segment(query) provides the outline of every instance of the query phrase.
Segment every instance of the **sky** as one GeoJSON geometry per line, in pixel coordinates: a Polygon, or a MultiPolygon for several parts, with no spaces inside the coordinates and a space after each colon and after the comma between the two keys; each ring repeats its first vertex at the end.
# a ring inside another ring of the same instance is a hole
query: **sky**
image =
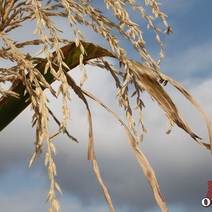
{"type": "MultiPolygon", "coordinates": [[[[147,131],[143,141],[139,146],[148,159],[154,170],[159,183],[162,194],[170,211],[174,212],[201,211],[207,212],[212,209],[201,207],[201,200],[206,196],[208,189],[207,181],[212,180],[212,160],[210,152],[196,143],[183,131],[175,126],[170,134],[166,135],[167,125],[167,120],[156,102],[152,101],[148,94],[143,94],[145,105],[143,113],[144,121],[147,131]]],[[[160,0],[163,4],[161,10],[168,15],[168,21],[174,32],[168,36],[163,35],[163,41],[166,45],[165,50],[165,56],[160,67],[162,72],[179,81],[193,96],[199,103],[211,119],[212,115],[211,107],[212,103],[212,69],[212,29],[211,25],[212,15],[211,10],[212,4],[211,0],[200,1],[196,0],[189,1],[179,0],[160,0]]],[[[1,211],[31,212],[48,211],[49,204],[45,202],[48,194],[49,182],[47,175],[47,170],[44,165],[45,145],[41,157],[36,159],[32,167],[28,169],[29,159],[34,150],[35,129],[31,127],[31,120],[32,112],[28,107],[6,128],[0,134],[0,204],[1,211]]],[[[155,200],[150,186],[136,160],[124,135],[124,131],[119,122],[115,119],[96,103],[89,101],[93,117],[95,146],[97,158],[102,176],[110,194],[117,212],[156,212],[160,210],[155,200]]],[[[58,173],[56,180],[62,189],[63,195],[57,195],[63,212],[104,212],[109,211],[103,194],[93,171],[91,161],[87,161],[87,133],[88,127],[84,105],[72,94],[72,100],[69,104],[71,111],[71,120],[69,124],[69,132],[79,140],[78,144],[68,139],[65,135],[61,135],[53,141],[59,153],[54,157],[58,173]]],[[[116,97],[116,91],[113,81],[106,71],[88,67],[88,79],[85,84],[85,88],[96,95],[122,117],[124,112],[119,108],[116,97]]],[[[203,141],[208,142],[206,126],[202,118],[191,104],[176,90],[168,85],[166,89],[191,127],[193,131],[201,137],[203,141]]],[[[99,36],[86,31],[85,38],[89,41],[94,40],[95,43],[105,45],[99,36]]],[[[51,108],[61,116],[61,108],[60,101],[52,99],[50,104],[51,108]]],[[[147,36],[147,45],[154,56],[157,48],[152,44],[152,40],[147,36]]],[[[71,72],[74,79],[79,79],[82,73],[76,69],[71,72]]],[[[134,59],[139,60],[135,53],[129,50],[129,57],[134,59]]],[[[30,24],[25,34],[30,34],[33,28],[30,24]]],[[[25,39],[24,35],[16,33],[17,39],[25,39]]],[[[64,27],[60,19],[54,21],[64,27]]],[[[65,32],[66,37],[72,36],[70,32],[65,32]]],[[[51,123],[52,128],[56,130],[56,125],[51,123]]],[[[97,3],[97,7],[102,8],[101,3],[97,3]]],[[[30,50],[30,52],[36,52],[36,49],[30,50]]],[[[5,65],[6,61],[0,61],[5,65]]],[[[139,24],[139,19],[135,17],[139,24]]],[[[127,44],[123,44],[127,49],[127,44]]]]}

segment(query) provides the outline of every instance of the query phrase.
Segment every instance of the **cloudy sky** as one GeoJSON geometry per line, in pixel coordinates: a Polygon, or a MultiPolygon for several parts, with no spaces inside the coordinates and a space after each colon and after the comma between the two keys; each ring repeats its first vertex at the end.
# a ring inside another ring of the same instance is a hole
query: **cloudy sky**
{"type": "MultiPolygon", "coordinates": [[[[162,194],[170,211],[183,212],[191,211],[196,212],[202,211],[207,212],[211,209],[201,207],[201,199],[207,195],[207,182],[212,179],[212,159],[209,151],[204,149],[196,143],[183,131],[175,127],[169,136],[165,133],[167,129],[167,121],[158,105],[149,98],[147,94],[142,95],[146,106],[143,113],[145,125],[148,131],[140,147],[149,160],[156,174],[162,194]]],[[[174,33],[169,36],[163,36],[163,40],[166,45],[165,50],[166,54],[161,66],[161,71],[182,83],[196,99],[211,119],[212,94],[211,90],[212,84],[212,29],[211,25],[212,15],[211,10],[212,4],[211,0],[194,0],[190,1],[178,0],[160,0],[164,5],[160,8],[169,16],[168,20],[173,29],[174,33]]],[[[45,203],[49,187],[49,183],[43,155],[37,159],[29,170],[27,162],[34,150],[35,130],[31,128],[31,118],[32,112],[28,108],[20,115],[5,129],[0,133],[0,204],[1,211],[31,212],[48,211],[49,204],[45,203]]],[[[155,212],[160,211],[155,200],[151,189],[128,144],[124,135],[124,130],[116,120],[95,103],[90,102],[93,118],[96,153],[103,179],[109,191],[117,212],[155,212]]],[[[69,131],[79,140],[79,144],[72,142],[64,135],[59,136],[54,142],[59,153],[55,158],[58,174],[56,179],[62,190],[63,196],[58,195],[63,212],[73,211],[80,212],[104,212],[109,211],[100,187],[92,169],[91,162],[87,160],[87,125],[85,107],[73,94],[70,105],[72,116],[69,126],[69,131]]],[[[118,106],[115,96],[116,92],[113,81],[106,71],[88,68],[89,78],[85,85],[87,89],[92,92],[122,116],[123,114],[118,106]]],[[[204,141],[209,142],[205,124],[193,106],[186,101],[172,86],[167,86],[168,91],[195,133],[199,135],[204,141]]],[[[99,36],[85,32],[85,38],[100,44],[99,36]]],[[[51,108],[60,115],[60,102],[52,99],[51,108]]],[[[78,69],[72,71],[74,78],[80,78],[78,69]]],[[[152,47],[151,51],[155,54],[155,48],[147,37],[148,46],[152,47]]],[[[132,52],[128,57],[139,60],[132,52]]],[[[62,22],[55,20],[62,27],[62,22]]],[[[69,36],[71,32],[64,32],[69,36]]],[[[18,38],[24,37],[19,34],[18,38]]],[[[99,2],[98,7],[102,7],[99,2]]]]}

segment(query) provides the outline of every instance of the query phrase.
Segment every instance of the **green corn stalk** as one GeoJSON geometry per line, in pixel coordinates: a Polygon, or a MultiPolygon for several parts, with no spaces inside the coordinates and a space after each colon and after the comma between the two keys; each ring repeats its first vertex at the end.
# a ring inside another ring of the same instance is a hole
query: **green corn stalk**
{"type": "MultiPolygon", "coordinates": [[[[3,96],[0,100],[0,132],[17,117],[30,103],[30,101],[26,101],[29,99],[29,95],[27,92],[24,96],[25,88],[25,87],[22,82],[22,81],[18,79],[13,84],[11,88],[11,90],[19,95],[19,99],[12,96],[3,96]]],[[[74,68],[79,65],[79,59],[81,52],[80,47],[75,45],[75,42],[71,42],[71,43],[67,45],[62,47],[61,50],[63,53],[64,57],[64,61],[69,68],[70,70],[74,68]]],[[[84,47],[86,54],[84,54],[84,62],[85,62],[91,59],[107,56],[114,57],[112,53],[105,49],[91,43],[81,41],[81,42],[84,47]]],[[[46,74],[44,74],[45,67],[47,60],[43,59],[34,67],[41,72],[44,77],[46,81],[50,84],[54,82],[54,78],[52,74],[48,70],[46,74]]],[[[54,57],[55,53],[53,53],[54,57]]]]}

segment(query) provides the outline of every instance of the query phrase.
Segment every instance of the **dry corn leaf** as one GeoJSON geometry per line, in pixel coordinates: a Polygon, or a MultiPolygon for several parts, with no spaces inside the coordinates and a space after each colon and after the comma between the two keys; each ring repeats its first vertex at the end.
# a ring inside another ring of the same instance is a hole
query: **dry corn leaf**
{"type": "Polygon", "coordinates": [[[165,202],[160,191],[159,187],[154,171],[151,166],[146,157],[139,148],[137,143],[134,137],[130,131],[127,126],[121,118],[108,107],[101,101],[96,97],[87,91],[83,90],[83,93],[98,103],[110,113],[120,122],[124,128],[127,139],[135,155],[137,160],[141,167],[146,177],[149,182],[151,187],[152,187],[155,198],[159,206],[163,212],[168,212],[168,210],[165,202]]]}
{"type": "Polygon", "coordinates": [[[93,168],[101,187],[107,202],[109,207],[110,211],[113,212],[115,211],[113,205],[113,204],[107,189],[102,180],[99,168],[98,169],[98,164],[96,159],[94,147],[94,140],[92,122],[92,118],[88,103],[85,97],[81,88],[82,87],[77,86],[73,78],[66,73],[66,75],[68,83],[70,86],[78,96],[84,103],[86,107],[89,130],[89,132],[88,139],[89,137],[88,148],[88,160],[92,160],[93,168]]]}
{"type": "Polygon", "coordinates": [[[156,100],[161,108],[163,109],[168,118],[169,119],[174,123],[187,132],[193,139],[206,148],[211,150],[212,153],[212,151],[211,146],[212,148],[212,131],[211,124],[209,118],[192,96],[178,83],[173,79],[169,77],[164,74],[157,72],[152,69],[146,67],[139,63],[131,60],[132,65],[131,67],[131,71],[136,75],[138,79],[142,84],[142,88],[143,88],[148,92],[150,96],[156,100]],[[210,143],[210,145],[204,142],[201,142],[199,137],[194,133],[192,131],[186,122],[180,114],[176,106],[172,100],[171,98],[158,81],[158,80],[162,80],[161,79],[169,82],[181,92],[196,108],[202,115],[206,123],[208,131],[210,143]]]}

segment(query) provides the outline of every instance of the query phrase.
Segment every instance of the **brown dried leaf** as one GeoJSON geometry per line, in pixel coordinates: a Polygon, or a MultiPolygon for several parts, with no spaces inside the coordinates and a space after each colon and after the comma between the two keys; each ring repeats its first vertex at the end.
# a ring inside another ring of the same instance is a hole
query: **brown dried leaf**
{"type": "Polygon", "coordinates": [[[102,106],[110,113],[119,121],[120,121],[124,128],[127,138],[128,141],[133,151],[136,156],[136,158],[142,169],[152,188],[154,193],[155,198],[158,204],[163,212],[168,212],[168,210],[166,206],[166,204],[161,194],[159,187],[154,171],[151,166],[147,159],[140,149],[138,147],[137,143],[135,139],[126,125],[119,116],[115,113],[102,102],[97,98],[90,93],[84,90],[83,89],[83,93],[98,103],[102,106]]]}
{"type": "Polygon", "coordinates": [[[198,105],[196,101],[189,95],[187,91],[180,86],[177,82],[161,73],[154,71],[154,70],[144,66],[141,64],[135,61],[131,60],[131,71],[136,75],[138,79],[142,84],[142,88],[144,88],[149,94],[152,98],[156,100],[159,105],[164,111],[168,118],[169,119],[174,123],[184,130],[196,141],[208,149],[208,145],[201,142],[200,143],[198,139],[200,139],[190,128],[183,118],[180,114],[176,106],[168,94],[161,85],[158,81],[161,77],[165,80],[170,82],[171,83],[179,90],[180,90],[183,95],[190,100],[190,101],[201,113],[206,121],[207,124],[210,137],[210,143],[211,141],[211,130],[209,118],[207,116],[198,105]]]}

